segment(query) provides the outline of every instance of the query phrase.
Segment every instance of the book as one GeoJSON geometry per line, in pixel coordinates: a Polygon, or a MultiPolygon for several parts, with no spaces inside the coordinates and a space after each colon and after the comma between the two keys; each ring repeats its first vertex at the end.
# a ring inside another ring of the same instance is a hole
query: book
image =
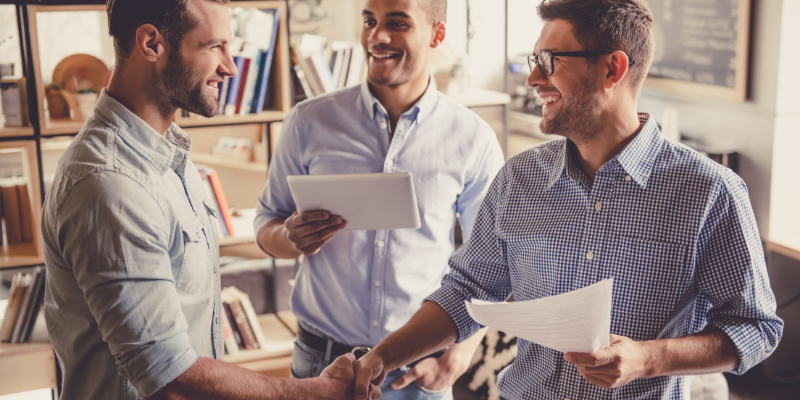
{"type": "Polygon", "coordinates": [[[24,280],[22,272],[14,275],[10,289],[8,302],[2,323],[0,326],[0,341],[5,343],[9,342],[19,309],[20,304],[24,289],[24,280]]]}
{"type": "Polygon", "coordinates": [[[37,320],[44,299],[46,272],[46,268],[42,266],[37,268],[38,275],[37,273],[32,294],[32,301],[30,306],[26,313],[20,338],[19,342],[27,342],[29,341],[37,320]]]}
{"type": "MultiPolygon", "coordinates": [[[[234,115],[239,91],[239,86],[242,79],[240,73],[235,76],[230,78],[230,80],[226,102],[224,109],[224,115],[230,116],[234,115]]],[[[240,72],[244,69],[245,58],[237,55],[233,57],[234,62],[238,71],[240,72]]]]}
{"type": "Polygon", "coordinates": [[[234,286],[230,286],[225,288],[223,291],[228,299],[236,299],[241,305],[244,311],[255,338],[260,348],[264,349],[268,346],[260,325],[260,323],[248,295],[234,286]]]}
{"type": "Polygon", "coordinates": [[[265,51],[257,50],[257,53],[250,66],[245,84],[244,96],[239,114],[240,115],[245,115],[250,114],[253,109],[253,105],[257,89],[258,80],[262,67],[261,65],[265,51]]]}
{"type": "Polygon", "coordinates": [[[365,64],[365,57],[363,48],[360,44],[356,44],[353,48],[348,72],[346,82],[347,87],[359,84],[363,81],[363,75],[366,71],[365,64]]]}
{"type": "Polygon", "coordinates": [[[227,314],[224,309],[224,304],[222,313],[223,327],[224,339],[225,347],[229,355],[235,355],[239,353],[239,348],[235,338],[234,339],[233,330],[229,320],[227,314]]]}
{"type": "Polygon", "coordinates": [[[24,288],[20,300],[20,304],[9,341],[11,343],[15,343],[19,342],[20,335],[27,311],[30,306],[31,299],[33,292],[34,274],[24,274],[24,288]]]}
{"type": "Polygon", "coordinates": [[[241,108],[245,93],[246,87],[245,89],[247,77],[249,75],[249,71],[251,62],[251,58],[244,58],[244,64],[243,69],[239,72],[242,76],[240,82],[237,96],[237,100],[235,108],[234,115],[240,114],[241,108]]]}
{"type": "Polygon", "coordinates": [[[257,101],[254,113],[257,114],[263,112],[267,101],[269,81],[273,57],[274,57],[276,39],[278,35],[279,17],[279,9],[273,9],[273,17],[272,33],[269,46],[263,58],[263,64],[261,80],[261,84],[258,92],[256,96],[257,101]]]}
{"type": "Polygon", "coordinates": [[[218,84],[219,94],[219,104],[218,115],[224,115],[225,107],[226,106],[227,94],[230,86],[231,76],[227,76],[223,78],[223,83],[218,84]]]}
{"type": "Polygon", "coordinates": [[[305,59],[296,47],[291,47],[294,61],[296,65],[300,66],[300,67],[311,90],[314,96],[318,96],[323,93],[322,89],[318,85],[313,76],[310,68],[305,59]]]}
{"type": "Polygon", "coordinates": [[[343,50],[344,53],[340,72],[339,72],[337,84],[340,89],[346,87],[347,79],[349,68],[351,58],[353,50],[351,46],[349,46],[343,50]]]}
{"type": "Polygon", "coordinates": [[[217,219],[219,236],[222,237],[230,236],[227,227],[222,218],[222,212],[218,202],[208,175],[211,169],[203,165],[196,165],[196,167],[201,176],[203,183],[204,188],[208,197],[215,205],[217,212],[218,217],[217,219]]]}
{"type": "Polygon", "coordinates": [[[32,207],[28,190],[28,186],[25,184],[20,184],[16,186],[19,206],[19,215],[21,231],[21,238],[22,242],[32,242],[36,227],[34,225],[33,218],[32,207]]]}
{"type": "Polygon", "coordinates": [[[333,82],[333,78],[330,70],[324,61],[321,54],[319,52],[311,53],[310,59],[317,74],[324,90],[326,94],[327,93],[336,90],[336,87],[333,82]]]}
{"type": "Polygon", "coordinates": [[[222,304],[226,314],[226,316],[231,326],[232,331],[234,339],[239,349],[245,349],[245,345],[240,332],[237,325],[236,325],[234,320],[233,315],[230,309],[230,305],[223,301],[222,304]]]}
{"type": "Polygon", "coordinates": [[[309,99],[314,97],[314,94],[310,87],[306,77],[299,65],[293,65],[293,69],[295,73],[295,77],[299,82],[305,98],[309,99]]]}
{"type": "Polygon", "coordinates": [[[208,169],[207,172],[210,183],[219,206],[220,213],[220,219],[224,221],[225,226],[229,236],[235,236],[235,233],[231,218],[231,213],[218,175],[216,171],[212,169],[208,169]]]}
{"type": "Polygon", "coordinates": [[[251,350],[259,348],[259,344],[256,339],[251,325],[248,320],[248,318],[242,305],[241,301],[237,300],[232,300],[234,301],[228,302],[236,324],[239,330],[246,348],[244,349],[251,350]]]}
{"type": "Polygon", "coordinates": [[[22,229],[19,216],[20,210],[16,179],[12,178],[0,179],[0,192],[2,192],[3,202],[3,213],[6,224],[6,239],[9,244],[22,243],[22,229]]]}

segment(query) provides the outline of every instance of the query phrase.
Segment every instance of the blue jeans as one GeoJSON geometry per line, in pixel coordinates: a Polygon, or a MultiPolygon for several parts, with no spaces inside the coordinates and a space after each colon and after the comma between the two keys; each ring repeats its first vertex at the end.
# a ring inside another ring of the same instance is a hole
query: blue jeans
{"type": "MultiPolygon", "coordinates": [[[[405,371],[395,370],[388,374],[387,378],[381,386],[382,394],[381,400],[453,400],[452,388],[434,391],[423,388],[416,383],[412,383],[400,390],[393,390],[390,385],[395,380],[405,374],[405,371]]],[[[301,379],[315,377],[319,376],[324,369],[331,363],[325,363],[325,354],[309,347],[296,339],[292,360],[291,371],[292,378],[301,379]]]]}

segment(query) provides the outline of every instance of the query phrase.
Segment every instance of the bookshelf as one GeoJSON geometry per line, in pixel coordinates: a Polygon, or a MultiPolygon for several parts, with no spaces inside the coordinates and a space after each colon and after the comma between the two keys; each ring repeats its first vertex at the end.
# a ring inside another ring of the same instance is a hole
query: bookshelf
{"type": "Polygon", "coordinates": [[[20,154],[23,181],[27,184],[33,224],[33,241],[0,246],[0,269],[41,264],[43,260],[41,231],[39,230],[42,203],[40,187],[40,177],[38,160],[37,143],[32,140],[12,140],[8,141],[0,141],[0,157],[14,153],[20,154]]]}

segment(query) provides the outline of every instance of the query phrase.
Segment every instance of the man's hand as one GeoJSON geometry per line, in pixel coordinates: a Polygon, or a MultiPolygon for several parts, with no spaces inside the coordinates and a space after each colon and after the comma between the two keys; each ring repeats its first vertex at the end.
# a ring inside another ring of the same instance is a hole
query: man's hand
{"type": "Polygon", "coordinates": [[[565,359],[576,366],[583,377],[590,383],[609,389],[623,386],[637,378],[652,376],[652,367],[653,357],[647,342],[637,342],[625,337],[611,334],[611,347],[592,353],[583,353],[571,352],[564,355],[565,359]]]}
{"type": "Polygon", "coordinates": [[[422,360],[418,363],[404,375],[396,380],[392,384],[392,389],[399,390],[414,382],[426,389],[435,391],[445,389],[453,385],[458,378],[468,370],[471,360],[475,351],[475,347],[470,347],[471,352],[465,351],[454,345],[449,347],[440,358],[430,358],[422,360]]]}
{"type": "Polygon", "coordinates": [[[374,399],[373,390],[381,385],[384,381],[389,371],[386,366],[384,361],[377,351],[372,350],[358,360],[352,365],[356,376],[354,390],[355,400],[365,400],[374,399]]]}
{"type": "MultiPolygon", "coordinates": [[[[319,377],[314,379],[318,382],[318,399],[353,399],[353,384],[356,377],[354,369],[355,356],[351,354],[345,354],[337,359],[323,371],[319,377]]],[[[367,400],[374,400],[380,398],[381,394],[380,388],[370,383],[368,391],[370,396],[363,399],[367,400]]]]}
{"type": "Polygon", "coordinates": [[[294,213],[284,223],[289,241],[293,244],[295,248],[307,256],[316,254],[340,230],[346,227],[346,222],[340,216],[332,215],[326,211],[310,211],[312,212],[294,213]]]}

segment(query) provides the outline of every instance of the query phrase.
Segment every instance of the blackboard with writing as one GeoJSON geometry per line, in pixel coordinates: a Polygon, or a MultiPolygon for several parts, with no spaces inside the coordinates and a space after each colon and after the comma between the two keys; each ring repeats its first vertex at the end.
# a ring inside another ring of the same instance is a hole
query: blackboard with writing
{"type": "Polygon", "coordinates": [[[654,32],[656,45],[653,63],[649,73],[649,77],[711,86],[740,92],[746,75],[747,41],[749,37],[749,0],[646,0],[654,15],[654,32]]]}

